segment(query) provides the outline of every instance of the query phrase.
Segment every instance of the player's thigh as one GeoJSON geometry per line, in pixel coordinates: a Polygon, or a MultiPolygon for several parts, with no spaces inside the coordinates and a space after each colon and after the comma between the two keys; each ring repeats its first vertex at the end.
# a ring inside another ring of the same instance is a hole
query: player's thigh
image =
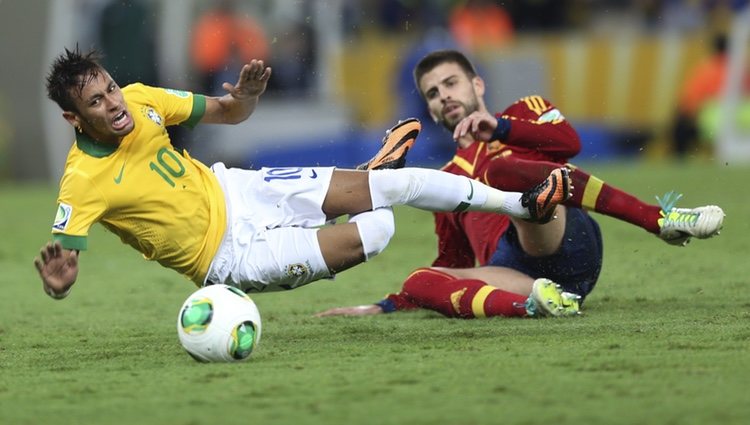
{"type": "Polygon", "coordinates": [[[567,208],[565,233],[560,249],[552,255],[540,257],[531,256],[521,248],[515,227],[511,226],[501,238],[496,251],[489,263],[494,266],[511,268],[526,274],[534,278],[548,278],[561,285],[566,291],[575,293],[584,297],[592,290],[598,278],[602,264],[602,249],[601,236],[598,225],[585,211],[575,208],[567,208]]]}
{"type": "Polygon", "coordinates": [[[317,237],[318,229],[312,229],[296,227],[284,227],[259,232],[253,235],[242,235],[234,240],[235,263],[228,278],[232,284],[240,287],[247,292],[268,292],[292,289],[320,279],[331,277],[331,273],[323,258],[317,237]]]}
{"type": "Polygon", "coordinates": [[[519,271],[505,267],[488,266],[474,268],[458,269],[444,268],[436,267],[436,269],[460,279],[474,279],[483,281],[487,284],[509,292],[527,295],[531,292],[531,289],[534,279],[527,275],[519,271]]]}
{"type": "Polygon", "coordinates": [[[319,230],[317,234],[319,244],[323,259],[331,271],[335,272],[340,272],[361,263],[365,261],[364,251],[359,231],[356,223],[347,223],[326,227],[319,230]]]}
{"type": "Polygon", "coordinates": [[[231,222],[250,220],[257,229],[265,228],[269,229],[292,226],[297,226],[310,228],[324,224],[328,218],[324,212],[322,207],[332,179],[334,167],[292,167],[262,168],[258,170],[247,170],[236,168],[226,168],[222,163],[216,163],[212,168],[223,190],[231,222]]]}

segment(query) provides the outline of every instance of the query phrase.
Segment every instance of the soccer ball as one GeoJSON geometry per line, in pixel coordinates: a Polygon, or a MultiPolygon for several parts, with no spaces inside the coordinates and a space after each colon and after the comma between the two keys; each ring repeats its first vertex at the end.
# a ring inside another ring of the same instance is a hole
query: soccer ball
{"type": "Polygon", "coordinates": [[[239,289],[224,284],[217,284],[201,288],[189,296],[180,309],[177,320],[178,335],[182,346],[196,360],[202,362],[233,362],[246,360],[258,345],[261,334],[261,319],[257,307],[250,297],[239,289]]]}

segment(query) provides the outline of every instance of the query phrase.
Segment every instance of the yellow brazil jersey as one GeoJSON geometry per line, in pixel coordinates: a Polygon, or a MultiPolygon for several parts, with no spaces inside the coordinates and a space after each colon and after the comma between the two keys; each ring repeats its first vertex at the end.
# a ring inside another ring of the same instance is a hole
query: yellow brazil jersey
{"type": "Polygon", "coordinates": [[[186,92],[132,84],[122,89],[126,103],[134,122],[134,129],[117,145],[100,144],[80,133],[69,152],[60,186],[57,215],[53,225],[53,239],[61,241],[63,248],[83,250],[87,248],[87,234],[92,224],[99,222],[150,260],[154,260],[185,275],[198,285],[202,283],[223,236],[226,225],[226,208],[223,193],[215,176],[205,165],[173,149],[165,126],[181,124],[192,128],[205,114],[205,97],[186,92]]]}

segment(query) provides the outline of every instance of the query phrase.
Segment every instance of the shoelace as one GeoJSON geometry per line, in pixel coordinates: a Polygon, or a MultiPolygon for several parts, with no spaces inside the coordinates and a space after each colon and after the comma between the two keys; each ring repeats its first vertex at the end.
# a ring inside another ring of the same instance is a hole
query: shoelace
{"type": "Polygon", "coordinates": [[[683,195],[670,190],[669,192],[665,193],[662,197],[656,196],[655,197],[662,211],[666,216],[675,206],[677,202],[681,199],[683,195]]]}

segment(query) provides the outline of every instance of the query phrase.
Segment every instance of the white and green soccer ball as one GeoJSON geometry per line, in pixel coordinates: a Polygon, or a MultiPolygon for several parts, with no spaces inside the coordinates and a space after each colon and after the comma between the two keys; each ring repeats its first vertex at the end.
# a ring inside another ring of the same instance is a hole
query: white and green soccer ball
{"type": "Polygon", "coordinates": [[[177,327],[179,339],[185,350],[195,359],[201,362],[234,362],[246,360],[257,347],[261,334],[261,317],[256,305],[250,297],[239,289],[226,285],[218,284],[201,288],[189,296],[180,309],[177,320],[177,327]]]}

